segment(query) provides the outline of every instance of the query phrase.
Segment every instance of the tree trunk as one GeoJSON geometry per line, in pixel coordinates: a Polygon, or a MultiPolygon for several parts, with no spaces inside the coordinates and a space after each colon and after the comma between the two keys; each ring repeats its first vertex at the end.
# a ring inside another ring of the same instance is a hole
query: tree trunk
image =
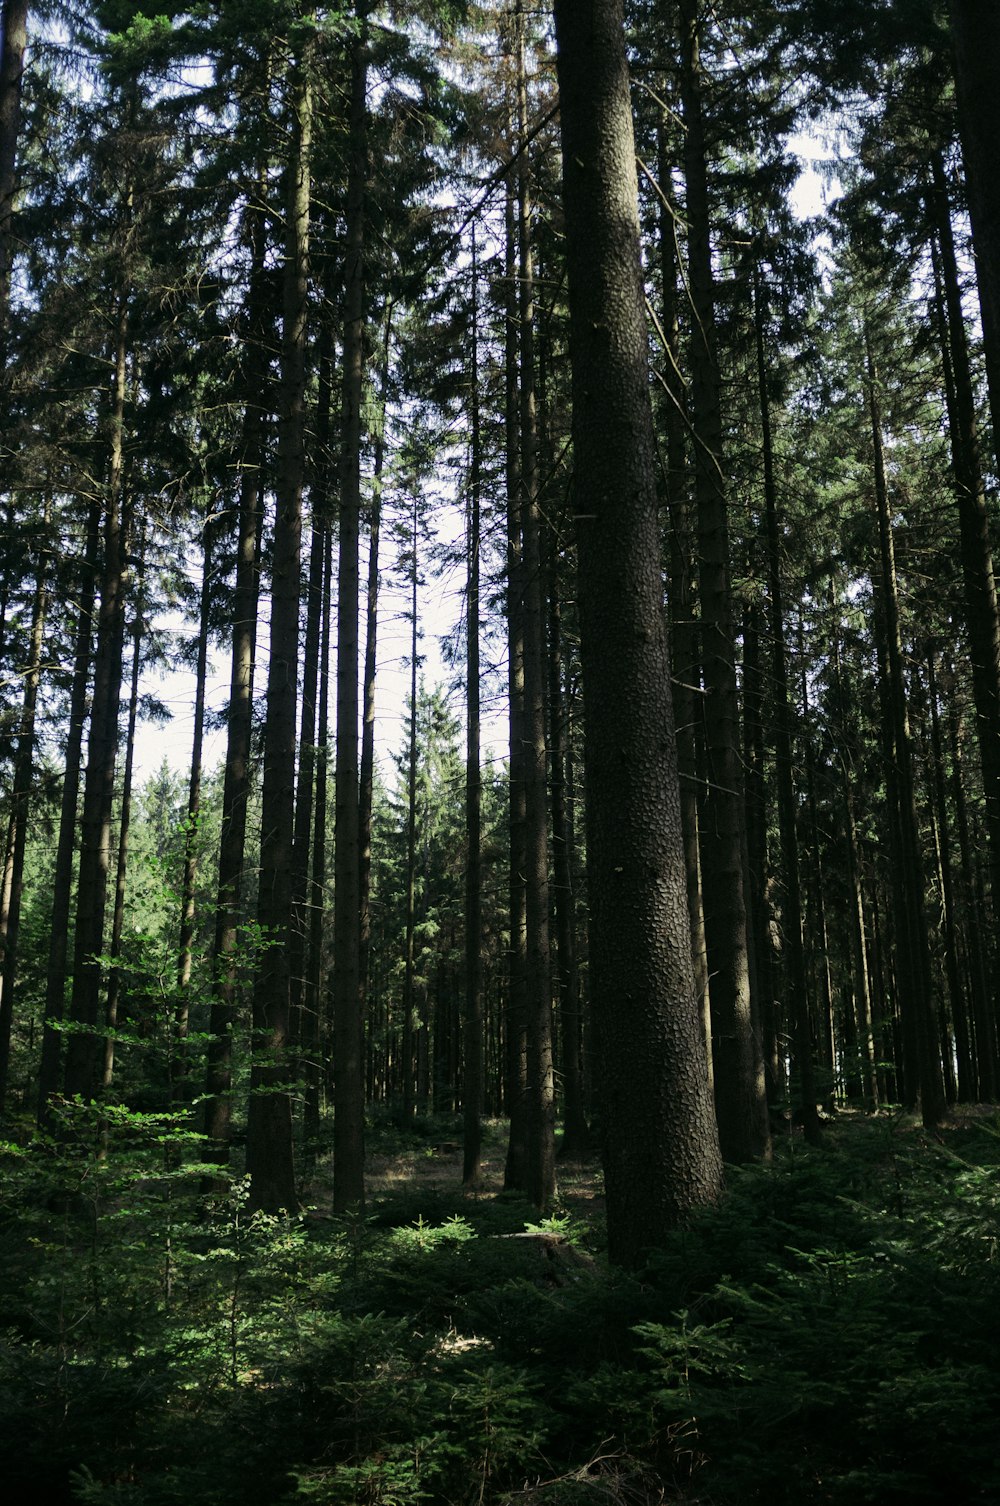
{"type": "Polygon", "coordinates": [[[275,522],[272,568],[269,659],[261,800],[260,874],[257,917],[263,940],[253,995],[253,1056],[246,1148],[252,1206],[271,1213],[297,1206],[290,1090],[290,940],[292,924],[292,879],[302,498],[305,466],[305,409],[312,102],[308,55],[294,60],[291,79],[291,153],[287,171],[285,264],[275,522]]]}
{"type": "Polygon", "coordinates": [[[792,706],[788,680],[781,573],[781,532],[774,472],[773,449],[764,330],[764,312],[760,271],[754,266],[754,313],[758,390],[762,439],[772,691],[775,718],[774,739],[779,835],[782,859],[784,934],[789,1013],[794,1026],[797,1077],[805,1137],[811,1144],[819,1144],[820,1136],[804,946],[792,746],[792,706]]]}
{"type": "Polygon", "coordinates": [[[194,719],[189,777],[187,811],[184,830],[184,858],[181,898],[181,920],[177,985],[178,993],[174,1023],[176,1042],[172,1078],[172,1090],[175,1100],[181,1102],[188,1096],[186,1042],[189,1027],[190,993],[196,920],[196,891],[199,851],[199,829],[201,813],[201,792],[211,598],[211,525],[207,514],[202,528],[203,568],[199,608],[199,630],[195,677],[194,719]]]}
{"type": "Polygon", "coordinates": [[[479,1185],[482,1141],[484,977],[482,942],[482,816],[480,657],[480,597],[481,457],[482,445],[479,382],[478,325],[479,313],[479,278],[475,226],[473,222],[471,245],[471,298],[469,376],[470,440],[466,538],[466,687],[467,692],[466,751],[465,1000],[463,1018],[462,1108],[463,1112],[463,1185],[474,1188],[479,1185]]]}
{"type": "Polygon", "coordinates": [[[71,1018],[80,1028],[70,1036],[66,1062],[65,1088],[67,1095],[92,1096],[99,1085],[101,1054],[97,1034],[104,924],[110,866],[111,817],[118,738],[118,719],[122,679],[125,607],[128,579],[122,513],[128,313],[127,299],[122,293],[118,303],[109,435],[109,474],[104,512],[104,552],[84,795],[75,936],[71,1018]]]}
{"type": "Polygon", "coordinates": [[[266,222],[260,206],[248,212],[251,261],[249,304],[245,326],[245,344],[248,354],[245,372],[246,393],[239,467],[239,493],[229,695],[213,963],[213,985],[207,1053],[205,1127],[210,1158],[226,1163],[231,1121],[232,1037],[239,993],[239,928],[242,917],[240,899],[244,867],[250,774],[254,670],[259,591],[259,540],[267,418],[261,400],[267,389],[267,301],[265,291],[266,222]]]}
{"type": "Polygon", "coordinates": [[[634,1265],[694,1208],[719,1196],[721,1167],[692,969],[663,594],[633,140],[622,8],[619,0],[558,0],[555,8],[560,94],[573,382],[574,490],[579,550],[579,597],[586,720],[586,761],[592,1003],[601,1071],[601,1100],[610,1256],[617,1264],[634,1265]]]}
{"type": "Polygon", "coordinates": [[[367,78],[368,74],[367,2],[362,0],[356,8],[362,31],[352,47],[348,166],[343,334],[342,450],[340,485],[337,638],[337,685],[333,1019],[335,1119],[334,1124],[334,1212],[341,1213],[364,1206],[364,1030],[360,968],[360,847],[358,662],[359,654],[359,542],[361,499],[361,453],[365,310],[364,261],[368,164],[367,78]]]}
{"type": "Polygon", "coordinates": [[[28,0],[2,0],[2,42],[0,46],[0,390],[2,390],[7,357],[11,268],[14,250],[12,221],[16,181],[17,146],[20,128],[22,83],[27,39],[28,0]]]}
{"type": "MultiPolygon", "coordinates": [[[[141,582],[143,547],[139,551],[140,588],[137,594],[132,631],[132,657],[125,745],[125,756],[119,812],[118,846],[111,936],[109,953],[110,963],[105,1018],[107,1031],[103,1045],[102,1089],[107,1090],[113,1081],[116,1036],[122,980],[120,962],[127,884],[127,870],[131,817],[135,740],[138,715],[139,684],[144,623],[144,593],[141,582]]],[[[127,535],[131,535],[133,526],[130,518],[127,535]]],[[[168,1049],[173,1053],[174,1041],[170,1040],[168,1049]]]]}
{"type": "Polygon", "coordinates": [[[524,772],[524,715],[523,563],[518,509],[520,462],[520,430],[518,410],[517,305],[515,245],[515,203],[512,185],[508,181],[505,203],[505,434],[507,525],[507,596],[509,755],[509,924],[510,940],[509,979],[505,1024],[505,1100],[510,1123],[504,1182],[505,1189],[527,1190],[527,1087],[528,951],[526,909],[525,789],[524,772]]]}
{"type": "Polygon", "coordinates": [[[896,786],[896,811],[900,848],[900,878],[903,888],[903,934],[896,939],[910,974],[902,1001],[904,1031],[908,1033],[910,1058],[903,1063],[911,1080],[907,1089],[912,1102],[919,1096],[924,1123],[931,1128],[940,1122],[946,1109],[937,1040],[937,1029],[930,989],[930,969],[926,926],[923,912],[924,890],[923,867],[916,813],[906,692],[903,665],[890,504],[887,487],[877,386],[877,374],[869,336],[866,330],[867,381],[874,461],[874,479],[880,550],[879,587],[884,628],[887,677],[886,689],[892,744],[891,772],[896,786]]]}
{"type": "MultiPolygon", "coordinates": [[[[0,939],[3,945],[2,974],[0,981],[0,1115],[4,1110],[7,1092],[18,955],[19,934],[28,820],[35,745],[35,723],[48,592],[45,579],[45,560],[39,561],[32,612],[28,659],[24,672],[24,694],[14,763],[11,799],[11,870],[9,898],[0,917],[0,939]]],[[[49,509],[47,504],[45,522],[47,526],[49,509]]]]}
{"type": "Polygon", "coordinates": [[[959,122],[975,254],[991,410],[993,421],[995,454],[1000,462],[1000,181],[996,169],[996,146],[1000,116],[996,79],[1000,76],[1000,10],[992,0],[950,0],[951,30],[954,50],[959,122]]]}
{"type": "Polygon", "coordinates": [[[517,162],[520,360],[520,482],[519,511],[522,545],[525,722],[523,729],[525,802],[525,860],[528,967],[527,985],[528,999],[528,1156],[526,1192],[539,1211],[548,1211],[555,1194],[554,1095],[548,877],[547,766],[545,719],[544,629],[538,486],[538,438],[534,338],[534,280],[530,192],[527,145],[527,90],[523,0],[516,0],[518,127],[521,150],[517,162]]]}
{"type": "Polygon", "coordinates": [[[720,379],[715,342],[715,317],[699,43],[700,13],[696,0],[683,0],[680,6],[682,67],[681,89],[685,126],[689,277],[694,317],[691,344],[691,417],[695,438],[695,472],[700,566],[699,595],[703,668],[707,777],[700,828],[702,880],[712,1016],[715,1100],[723,1158],[741,1163],[768,1154],[769,1134],[763,1066],[753,1027],[743,869],[743,821],[735,644],[730,577],[726,486],[723,470],[720,379]]]}
{"type": "Polygon", "coordinates": [[[53,892],[46,977],[45,1018],[39,1076],[37,1116],[40,1128],[47,1127],[49,1100],[59,1090],[62,1033],[58,1028],[65,1011],[68,936],[72,901],[72,883],[80,777],[90,663],[101,508],[97,501],[91,503],[85,537],[71,687],[59,829],[53,877],[53,892]]]}

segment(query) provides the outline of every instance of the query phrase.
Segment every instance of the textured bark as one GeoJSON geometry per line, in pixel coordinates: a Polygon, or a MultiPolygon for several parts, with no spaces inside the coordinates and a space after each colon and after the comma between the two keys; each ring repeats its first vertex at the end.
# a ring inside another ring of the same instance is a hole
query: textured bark
{"type": "Polygon", "coordinates": [[[356,9],[363,28],[352,49],[346,223],[338,573],[336,770],[333,1013],[334,1077],[334,1211],[341,1213],[364,1205],[364,1037],[360,967],[360,844],[358,675],[359,547],[361,499],[361,409],[364,366],[366,190],[368,171],[367,75],[368,71],[367,4],[356,9]]]}
{"type": "Polygon", "coordinates": [[[996,456],[1000,463],[1000,179],[996,167],[996,147],[1000,125],[1000,95],[996,84],[1000,73],[1000,9],[993,0],[951,0],[950,10],[955,62],[959,121],[974,245],[996,456]]]}
{"type": "Polygon", "coordinates": [[[253,1055],[247,1131],[247,1156],[252,1206],[272,1212],[297,1206],[290,1089],[290,938],[292,923],[292,879],[302,498],[305,466],[305,406],[312,102],[307,60],[298,58],[290,78],[291,148],[286,181],[286,239],[283,281],[283,315],[275,519],[271,587],[270,641],[261,797],[261,842],[257,919],[264,939],[253,994],[253,1055]]]}
{"type": "Polygon", "coordinates": [[[680,262],[676,215],[669,193],[671,171],[665,122],[660,118],[657,127],[658,167],[660,192],[658,229],[662,287],[661,328],[666,344],[663,383],[666,394],[663,422],[666,438],[666,476],[669,513],[669,571],[670,637],[672,652],[672,686],[683,835],[695,981],[701,1003],[710,1081],[712,1076],[711,1045],[711,1017],[698,832],[699,778],[697,725],[700,717],[700,655],[693,562],[694,546],[686,455],[687,401],[681,371],[681,353],[677,287],[680,262]]]}
{"type": "Polygon", "coordinates": [[[753,1027],[743,869],[743,797],[740,759],[735,637],[731,594],[726,484],[723,469],[720,379],[715,341],[715,316],[699,42],[701,9],[695,0],[680,3],[681,91],[686,131],[684,168],[687,194],[688,276],[694,314],[690,353],[691,365],[690,411],[695,438],[695,487],[698,517],[699,589],[707,774],[700,827],[702,880],[712,1019],[715,1100],[723,1158],[738,1163],[766,1155],[770,1144],[762,1058],[753,1027]]]}
{"type": "Polygon", "coordinates": [[[562,0],[556,6],[573,378],[573,423],[582,657],[586,714],[587,839],[591,917],[592,1004],[601,1074],[601,1100],[610,1256],[615,1262],[632,1266],[694,1208],[718,1197],[722,1174],[692,967],[670,686],[670,663],[663,604],[634,153],[622,10],[619,0],[562,0]]]}

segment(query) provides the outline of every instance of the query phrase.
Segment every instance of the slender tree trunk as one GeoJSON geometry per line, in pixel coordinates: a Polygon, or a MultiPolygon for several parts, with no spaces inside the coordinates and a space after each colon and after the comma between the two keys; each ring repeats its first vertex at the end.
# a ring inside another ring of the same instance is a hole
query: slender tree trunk
{"type": "Polygon", "coordinates": [[[520,482],[520,429],[518,411],[517,306],[515,244],[515,203],[512,185],[508,182],[505,205],[505,432],[507,519],[507,595],[509,742],[509,830],[510,834],[509,901],[510,958],[506,1018],[506,1106],[510,1121],[504,1188],[527,1190],[527,1088],[528,950],[526,908],[526,818],[524,764],[524,713],[523,563],[518,505],[520,482]]]}
{"type": "Polygon", "coordinates": [[[301,532],[305,455],[305,409],[312,99],[308,55],[294,61],[291,80],[291,153],[287,172],[286,237],[275,526],[272,567],[269,658],[262,785],[260,870],[257,918],[264,942],[253,993],[254,1049],[248,1117],[247,1153],[253,1207],[272,1212],[297,1206],[290,1085],[290,941],[292,925],[292,879],[301,532]]]}
{"type": "Polygon", "coordinates": [[[601,1105],[610,1254],[615,1263],[633,1265],[693,1208],[719,1196],[721,1167],[693,976],[662,583],[633,138],[621,0],[557,0],[556,9],[573,381],[573,424],[582,662],[584,675],[592,997],[601,1075],[601,1105]]]}
{"type": "Polygon", "coordinates": [[[211,1157],[223,1164],[228,1158],[232,1103],[232,1037],[239,993],[239,933],[249,794],[254,670],[259,590],[259,543],[266,421],[261,395],[267,392],[268,355],[266,345],[268,314],[265,290],[266,226],[260,205],[248,211],[252,261],[246,331],[246,389],[239,471],[239,495],[236,536],[236,571],[231,648],[230,681],[213,962],[213,986],[207,1054],[205,1129],[211,1157]]]}
{"type": "Polygon", "coordinates": [[[363,711],[360,780],[360,946],[359,977],[364,1001],[363,1014],[367,1012],[371,942],[371,910],[370,905],[372,842],[372,820],[375,760],[375,727],[378,630],[379,564],[383,470],[384,466],[393,309],[386,308],[379,389],[379,419],[374,448],[370,520],[366,612],[366,635],[363,683],[363,711]]]}
{"type": "Polygon", "coordinates": [[[704,715],[708,769],[700,830],[702,878],[712,1014],[715,1100],[723,1158],[740,1163],[769,1153],[769,1132],[762,1058],[753,1030],[743,869],[743,824],[735,645],[730,576],[726,486],[723,467],[719,369],[715,345],[715,317],[699,43],[700,13],[696,0],[682,0],[680,7],[688,234],[689,280],[695,321],[691,343],[691,417],[696,440],[695,471],[700,563],[699,594],[705,696],[704,715]]]}
{"type": "Polygon", "coordinates": [[[926,927],[923,913],[924,881],[916,813],[900,629],[891,516],[885,471],[876,369],[870,342],[866,331],[869,410],[873,443],[875,488],[881,564],[879,584],[882,603],[888,679],[886,688],[893,746],[893,758],[904,905],[904,935],[899,938],[906,953],[911,974],[903,1002],[903,1019],[910,1043],[907,1076],[916,1075],[908,1090],[912,1097],[918,1088],[924,1123],[930,1127],[939,1123],[946,1109],[937,1040],[937,1029],[930,989],[930,969],[926,927]]]}
{"type": "Polygon", "coordinates": [[[13,227],[13,207],[15,194],[17,148],[20,129],[22,84],[27,37],[28,0],[3,0],[0,48],[0,390],[2,390],[7,357],[11,268],[14,250],[13,227]]]}
{"type": "Polygon", "coordinates": [[[967,935],[978,1097],[980,1101],[995,1101],[998,1093],[997,1058],[994,1017],[991,1006],[983,939],[986,929],[977,900],[972,845],[963,777],[962,741],[958,707],[953,694],[949,699],[949,743],[952,766],[952,792],[955,809],[962,877],[963,908],[968,919],[967,935]]]}
{"type": "Polygon", "coordinates": [[[754,266],[754,304],[758,393],[762,436],[768,588],[768,615],[771,643],[771,677],[775,719],[774,736],[779,836],[782,858],[784,934],[790,1019],[794,1022],[795,1058],[805,1137],[811,1144],[819,1144],[820,1137],[804,944],[792,748],[792,706],[788,679],[781,572],[781,533],[776,492],[764,328],[764,313],[760,273],[754,266]]]}
{"type": "MultiPolygon", "coordinates": [[[[32,783],[35,742],[35,725],[46,609],[48,599],[44,556],[39,562],[34,595],[27,664],[24,669],[22,708],[14,763],[11,802],[12,835],[9,898],[0,915],[0,940],[3,946],[2,973],[0,980],[0,1115],[4,1111],[8,1082],[12,1025],[13,1021],[29,806],[32,783]]],[[[49,509],[47,505],[45,521],[47,525],[49,509]]]]}
{"type": "Polygon", "coordinates": [[[524,739],[526,916],[528,951],[528,1156],[526,1192],[537,1208],[547,1212],[555,1194],[554,1095],[548,877],[547,764],[545,729],[544,629],[538,486],[538,436],[534,341],[534,280],[530,193],[527,146],[527,89],[523,0],[516,0],[517,40],[518,133],[522,148],[518,160],[518,211],[520,367],[520,517],[522,553],[525,712],[524,739]]]}
{"type": "Polygon", "coordinates": [[[176,1049],[173,1065],[172,1091],[176,1100],[183,1101],[188,1095],[186,1045],[189,1024],[190,994],[196,921],[196,894],[199,854],[199,830],[201,815],[201,793],[211,599],[211,526],[207,514],[202,529],[203,569],[199,608],[199,631],[195,675],[194,717],[187,806],[184,833],[184,861],[182,878],[180,939],[177,983],[178,995],[174,1022],[176,1049]]]}
{"type": "Polygon", "coordinates": [[[473,222],[471,246],[471,299],[469,375],[470,441],[466,536],[466,679],[467,701],[466,726],[466,775],[465,996],[463,1022],[462,1108],[463,1112],[463,1185],[474,1188],[479,1185],[482,1141],[484,976],[482,925],[482,816],[480,660],[480,600],[481,460],[482,442],[479,383],[478,323],[479,315],[479,276],[475,227],[473,222]]]}
{"type": "MultiPolygon", "coordinates": [[[[114,1070],[116,1037],[122,981],[120,963],[127,885],[127,870],[131,817],[136,726],[137,727],[142,645],[144,629],[144,593],[141,584],[135,604],[135,613],[132,628],[132,658],[125,742],[125,756],[119,812],[119,824],[114,901],[110,947],[110,965],[105,1016],[107,1032],[103,1045],[103,1062],[101,1086],[105,1091],[111,1086],[114,1070]]],[[[139,548],[141,582],[143,548],[139,548]]],[[[126,534],[132,535],[131,518],[126,534]]]]}
{"type": "Polygon", "coordinates": [[[1000,462],[1000,181],[996,169],[996,146],[1000,116],[996,83],[1000,73],[1000,10],[992,0],[950,0],[951,31],[954,49],[959,120],[977,272],[995,451],[1000,462]]]}
{"type": "Polygon", "coordinates": [[[410,613],[411,638],[410,651],[410,708],[407,769],[407,808],[405,962],[402,1005],[403,1010],[402,1058],[403,1080],[402,1108],[404,1120],[409,1124],[415,1112],[415,1067],[419,1078],[419,1064],[415,1058],[420,1025],[417,1016],[415,965],[417,829],[418,689],[418,582],[417,533],[418,523],[417,502],[414,496],[412,516],[410,586],[411,590],[410,613]]]}
{"type": "Polygon", "coordinates": [[[301,978],[296,1035],[300,1050],[305,1083],[303,1124],[306,1153],[312,1162],[320,1128],[323,1073],[323,955],[326,854],[325,823],[326,819],[329,718],[328,684],[332,562],[331,491],[332,472],[330,450],[333,359],[333,335],[327,319],[320,338],[316,440],[317,456],[312,494],[312,534],[310,560],[309,607],[312,635],[307,646],[298,795],[296,807],[296,860],[302,886],[299,925],[302,939],[301,978]],[[306,702],[311,706],[309,740],[315,740],[310,759],[305,758],[306,702]],[[301,785],[309,778],[308,802],[301,785]]]}
{"type": "Polygon", "coordinates": [[[333,1013],[335,1118],[334,1123],[334,1212],[341,1213],[364,1206],[364,1033],[362,984],[360,974],[360,844],[358,667],[359,649],[359,542],[361,499],[362,394],[364,366],[365,295],[364,261],[368,164],[367,78],[368,74],[367,0],[360,0],[356,10],[362,30],[352,49],[348,163],[343,338],[342,454],[340,483],[337,639],[337,686],[333,1013]]]}
{"type": "Polygon", "coordinates": [[[71,1018],[80,1028],[70,1036],[66,1062],[65,1088],[67,1095],[92,1096],[99,1085],[101,1054],[97,1035],[105,911],[110,867],[111,818],[118,739],[118,719],[122,679],[125,608],[128,580],[122,513],[128,318],[127,298],[119,295],[109,433],[109,474],[104,512],[104,552],[84,795],[75,936],[71,1018]]]}
{"type": "Polygon", "coordinates": [[[62,1032],[58,1028],[64,1014],[67,971],[67,956],[77,812],[90,664],[101,509],[99,502],[91,502],[85,537],[71,687],[59,829],[53,877],[53,893],[46,978],[45,1019],[39,1075],[37,1118],[40,1128],[47,1125],[49,1100],[60,1089],[62,1032]]]}
{"type": "Polygon", "coordinates": [[[743,638],[743,712],[748,884],[756,982],[768,1105],[774,1109],[785,1104],[786,1088],[783,1051],[779,1049],[781,1023],[776,974],[778,965],[772,935],[767,842],[768,814],[768,779],[764,735],[764,696],[765,674],[761,659],[762,604],[756,595],[747,605],[743,638]]]}

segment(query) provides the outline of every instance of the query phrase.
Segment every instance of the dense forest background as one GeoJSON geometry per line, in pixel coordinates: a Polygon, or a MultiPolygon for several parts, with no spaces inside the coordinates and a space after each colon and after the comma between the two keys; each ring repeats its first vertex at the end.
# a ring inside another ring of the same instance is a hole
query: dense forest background
{"type": "Polygon", "coordinates": [[[993,562],[1000,425],[1000,212],[994,171],[1000,20],[986,0],[658,0],[466,4],[4,0],[0,92],[0,1103],[5,1137],[3,1439],[24,1499],[350,1501],[932,1500],[959,1478],[967,1500],[1000,1501],[987,1435],[996,1422],[996,1104],[1000,1090],[1000,632],[993,562]],[[188,766],[134,778],[136,739],[169,715],[150,690],[159,671],[192,687],[188,766]],[[407,694],[396,748],[375,749],[387,605],[405,629],[407,694]],[[457,578],[453,621],[421,621],[424,584],[457,578]],[[425,680],[426,634],[440,637],[450,683],[425,680]],[[822,201],[802,209],[803,152],[826,180],[822,201]],[[226,665],[226,706],[209,705],[211,661],[226,665]],[[418,1195],[421,1156],[450,1168],[418,1195]],[[218,767],[203,752],[213,727],[225,741],[218,767]],[[394,1155],[414,1190],[385,1181],[394,1155]]]}

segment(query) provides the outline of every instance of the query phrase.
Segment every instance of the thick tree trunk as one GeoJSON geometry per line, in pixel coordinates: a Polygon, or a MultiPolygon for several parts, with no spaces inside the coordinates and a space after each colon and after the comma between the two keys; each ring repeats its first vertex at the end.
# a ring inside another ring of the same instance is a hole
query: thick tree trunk
{"type": "Polygon", "coordinates": [[[662,290],[661,329],[665,341],[663,426],[666,436],[666,479],[669,514],[668,593],[672,655],[672,687],[683,835],[695,981],[701,1003],[709,1073],[712,1079],[711,1016],[698,831],[700,789],[697,728],[700,717],[700,655],[693,562],[694,546],[686,455],[687,414],[685,389],[681,371],[681,351],[677,288],[680,259],[677,238],[678,216],[670,196],[671,169],[665,121],[661,118],[657,125],[658,170],[660,194],[658,227],[662,290]]]}
{"type": "Polygon", "coordinates": [[[285,265],[275,523],[272,566],[269,661],[261,800],[261,845],[257,918],[264,941],[253,992],[253,1058],[248,1116],[247,1155],[253,1206],[269,1212],[296,1207],[290,1077],[290,942],[292,923],[292,879],[302,496],[305,470],[305,407],[312,102],[308,57],[297,59],[291,78],[291,153],[287,172],[285,265]]]}
{"type": "Polygon", "coordinates": [[[333,1012],[334,1080],[334,1211],[341,1214],[364,1205],[364,1029],[360,967],[360,839],[358,670],[359,648],[359,543],[361,500],[362,395],[364,364],[365,292],[364,263],[368,166],[367,78],[368,74],[367,2],[362,0],[356,9],[362,30],[352,49],[347,193],[343,341],[342,444],[340,484],[337,637],[337,685],[333,1012]]]}
{"type": "Polygon", "coordinates": [[[579,597],[586,720],[587,816],[593,1010],[601,1075],[601,1100],[610,1256],[615,1262],[632,1266],[694,1208],[719,1196],[721,1167],[693,976],[661,569],[634,152],[622,8],[618,0],[559,0],[556,7],[573,378],[574,491],[579,545],[579,597]]]}
{"type": "Polygon", "coordinates": [[[1000,622],[972,377],[946,179],[940,153],[932,158],[933,182],[932,207],[936,212],[944,311],[942,351],[949,376],[949,413],[956,498],[958,506],[963,589],[986,812],[992,896],[995,914],[1000,919],[1000,622]]]}

